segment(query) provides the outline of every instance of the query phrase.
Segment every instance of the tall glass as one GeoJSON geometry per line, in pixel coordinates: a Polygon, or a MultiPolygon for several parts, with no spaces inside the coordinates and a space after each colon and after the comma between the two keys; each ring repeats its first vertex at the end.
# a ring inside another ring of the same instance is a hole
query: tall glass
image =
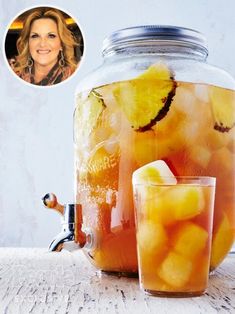
{"type": "Polygon", "coordinates": [[[162,296],[171,296],[175,297],[196,296],[203,294],[207,287],[210,261],[213,217],[215,189],[215,178],[211,177],[176,177],[177,183],[172,185],[172,178],[168,180],[165,177],[164,183],[150,184],[133,184],[136,219],[137,235],[137,244],[140,284],[141,288],[146,292],[150,294],[162,296]]]}

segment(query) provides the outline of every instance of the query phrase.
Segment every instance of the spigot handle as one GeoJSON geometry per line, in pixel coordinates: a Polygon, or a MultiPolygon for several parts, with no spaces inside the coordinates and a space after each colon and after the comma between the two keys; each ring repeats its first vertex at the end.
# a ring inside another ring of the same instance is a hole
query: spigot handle
{"type": "Polygon", "coordinates": [[[76,248],[92,247],[93,241],[93,235],[89,230],[83,231],[82,228],[83,223],[82,206],[81,204],[68,204],[62,205],[58,203],[56,196],[52,193],[48,193],[42,198],[43,204],[44,202],[45,207],[55,210],[63,216],[62,228],[62,232],[53,240],[50,246],[50,251],[60,251],[67,242],[73,242],[77,245],[76,248]]]}
{"type": "Polygon", "coordinates": [[[58,203],[56,195],[52,193],[48,193],[42,198],[43,204],[44,202],[45,207],[52,209],[53,209],[63,216],[64,214],[64,206],[59,203],[58,203]]]}

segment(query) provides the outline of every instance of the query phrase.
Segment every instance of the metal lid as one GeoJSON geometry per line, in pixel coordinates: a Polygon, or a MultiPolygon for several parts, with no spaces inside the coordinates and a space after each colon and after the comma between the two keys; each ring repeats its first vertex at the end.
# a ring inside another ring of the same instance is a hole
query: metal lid
{"type": "Polygon", "coordinates": [[[190,43],[198,46],[208,54],[207,46],[207,42],[205,36],[201,33],[195,30],[187,28],[175,26],[161,25],[145,25],[143,26],[137,26],[118,30],[114,32],[104,40],[103,45],[102,53],[104,54],[122,44],[138,41],[146,40],[157,41],[175,41],[185,43],[190,43]]]}

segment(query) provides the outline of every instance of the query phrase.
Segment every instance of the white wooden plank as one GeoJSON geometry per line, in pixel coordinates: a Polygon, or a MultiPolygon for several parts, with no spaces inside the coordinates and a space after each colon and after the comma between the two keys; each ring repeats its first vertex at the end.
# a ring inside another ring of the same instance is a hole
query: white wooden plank
{"type": "Polygon", "coordinates": [[[145,295],[139,288],[138,279],[119,277],[102,274],[92,266],[81,251],[72,252],[50,253],[45,249],[0,248],[0,313],[9,314],[33,314],[44,313],[49,314],[102,313],[137,313],[180,314],[184,313],[197,314],[204,313],[213,314],[218,312],[222,314],[235,313],[235,255],[229,256],[210,278],[208,291],[204,296],[192,298],[160,298],[145,295]]]}

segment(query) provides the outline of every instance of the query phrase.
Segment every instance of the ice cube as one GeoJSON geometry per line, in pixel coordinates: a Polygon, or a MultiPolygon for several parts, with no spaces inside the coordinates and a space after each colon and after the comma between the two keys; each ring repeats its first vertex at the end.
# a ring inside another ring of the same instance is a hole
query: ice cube
{"type": "Polygon", "coordinates": [[[190,222],[184,224],[180,226],[177,232],[173,237],[174,237],[174,250],[179,253],[183,256],[190,259],[194,259],[197,255],[201,253],[205,247],[208,239],[208,232],[203,228],[196,224],[190,222]]]}
{"type": "Polygon", "coordinates": [[[139,168],[133,172],[132,180],[133,184],[144,184],[142,183],[150,184],[161,183],[176,184],[177,180],[176,180],[174,175],[170,169],[167,165],[163,160],[158,160],[147,164],[140,168],[139,168]]]}
{"type": "Polygon", "coordinates": [[[211,157],[211,153],[209,149],[205,146],[200,145],[196,145],[192,147],[191,146],[190,157],[195,163],[196,163],[203,168],[206,168],[208,165],[210,161],[211,157]]]}
{"type": "Polygon", "coordinates": [[[204,85],[198,85],[200,84],[196,85],[195,86],[195,94],[198,99],[203,102],[208,102],[209,100],[208,87],[204,85]]]}
{"type": "Polygon", "coordinates": [[[179,86],[176,91],[176,94],[174,98],[174,104],[177,110],[186,114],[188,118],[189,116],[193,118],[195,110],[195,103],[196,99],[192,92],[188,89],[184,87],[180,86],[179,86]]]}

